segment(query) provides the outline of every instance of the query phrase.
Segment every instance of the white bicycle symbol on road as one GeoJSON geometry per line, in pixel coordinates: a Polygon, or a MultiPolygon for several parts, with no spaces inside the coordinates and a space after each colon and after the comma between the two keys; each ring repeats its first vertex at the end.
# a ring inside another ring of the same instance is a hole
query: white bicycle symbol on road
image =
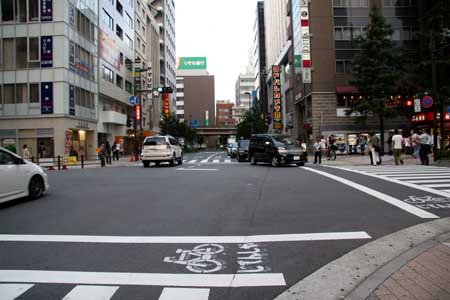
{"type": "Polygon", "coordinates": [[[224,247],[220,245],[216,244],[203,244],[195,247],[191,250],[187,250],[179,249],[175,252],[180,255],[177,257],[165,257],[163,262],[185,265],[188,270],[195,273],[211,273],[219,271],[222,269],[222,263],[219,261],[213,259],[216,255],[224,251],[224,247]]]}

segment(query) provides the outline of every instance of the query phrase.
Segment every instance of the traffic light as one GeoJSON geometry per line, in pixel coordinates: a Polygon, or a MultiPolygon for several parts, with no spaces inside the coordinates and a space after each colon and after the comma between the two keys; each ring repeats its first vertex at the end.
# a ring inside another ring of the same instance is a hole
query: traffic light
{"type": "Polygon", "coordinates": [[[127,117],[126,125],[127,127],[131,127],[132,125],[132,119],[128,118],[127,117]]]}
{"type": "Polygon", "coordinates": [[[158,88],[158,92],[161,93],[169,93],[169,94],[173,93],[173,89],[170,87],[161,86],[159,87],[158,88]]]}
{"type": "Polygon", "coordinates": [[[413,101],[408,99],[409,100],[406,100],[405,106],[408,107],[412,107],[414,105],[413,101]]]}

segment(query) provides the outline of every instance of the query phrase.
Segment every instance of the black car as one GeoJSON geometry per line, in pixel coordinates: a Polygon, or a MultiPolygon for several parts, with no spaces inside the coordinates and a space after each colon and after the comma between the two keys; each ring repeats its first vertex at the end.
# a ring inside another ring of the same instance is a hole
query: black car
{"type": "Polygon", "coordinates": [[[249,149],[249,145],[250,141],[248,140],[241,140],[238,142],[237,153],[237,158],[238,162],[249,161],[248,151],[249,149]]]}
{"type": "Polygon", "coordinates": [[[249,156],[251,164],[255,165],[259,162],[267,162],[272,164],[272,166],[276,167],[282,164],[295,164],[298,166],[303,166],[307,160],[307,154],[306,149],[302,148],[295,139],[287,135],[273,134],[259,134],[251,136],[249,150],[249,156]]]}

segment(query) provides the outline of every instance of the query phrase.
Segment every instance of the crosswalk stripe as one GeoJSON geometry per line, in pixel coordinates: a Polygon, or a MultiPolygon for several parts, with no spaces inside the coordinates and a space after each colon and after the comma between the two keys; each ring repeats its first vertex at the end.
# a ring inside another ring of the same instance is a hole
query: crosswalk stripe
{"type": "Polygon", "coordinates": [[[201,160],[201,163],[207,163],[208,161],[208,159],[203,159],[205,160],[201,160]]]}
{"type": "Polygon", "coordinates": [[[446,178],[442,176],[450,176],[450,173],[438,173],[428,174],[418,173],[416,174],[399,174],[385,175],[383,176],[390,177],[399,177],[397,178],[406,177],[412,177],[427,176],[427,178],[446,178]]]}
{"type": "MultiPolygon", "coordinates": [[[[440,176],[441,175],[425,176],[418,174],[417,176],[399,177],[395,177],[395,179],[402,180],[410,180],[421,179],[442,178],[450,178],[450,175],[440,176]]],[[[385,176],[388,177],[392,177],[390,176],[385,176]]]]}
{"type": "Polygon", "coordinates": [[[31,284],[0,284],[0,300],[11,300],[15,299],[24,293],[32,287],[35,285],[31,284]]]}
{"type": "Polygon", "coordinates": [[[226,158],[225,163],[231,163],[231,160],[229,159],[227,159],[226,158]]]}
{"type": "Polygon", "coordinates": [[[197,160],[191,160],[187,163],[189,164],[193,164],[197,162],[197,160]]]}
{"type": "Polygon", "coordinates": [[[85,286],[79,285],[72,289],[62,300],[109,300],[119,288],[118,286],[85,286]]]}
{"type": "MultiPolygon", "coordinates": [[[[381,171],[375,172],[366,172],[368,173],[382,175],[389,175],[406,174],[416,174],[419,172],[422,174],[433,174],[442,173],[445,171],[424,171],[412,170],[410,171],[395,171],[385,172],[381,171]]],[[[449,172],[444,172],[447,173],[449,172]]]]}
{"type": "Polygon", "coordinates": [[[423,186],[425,186],[431,188],[450,188],[450,183],[446,183],[448,184],[427,184],[423,186]]]}
{"type": "Polygon", "coordinates": [[[407,182],[412,183],[418,184],[421,183],[438,183],[449,182],[450,184],[450,178],[448,179],[442,179],[426,180],[406,180],[407,182]]]}
{"type": "Polygon", "coordinates": [[[182,288],[164,288],[160,297],[159,300],[181,300],[179,299],[188,300],[208,300],[210,291],[210,289],[202,289],[182,288]]]}

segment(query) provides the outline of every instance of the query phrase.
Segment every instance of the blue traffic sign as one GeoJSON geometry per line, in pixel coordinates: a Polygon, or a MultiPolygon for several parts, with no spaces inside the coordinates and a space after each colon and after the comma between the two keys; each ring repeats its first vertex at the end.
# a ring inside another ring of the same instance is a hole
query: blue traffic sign
{"type": "Polygon", "coordinates": [[[199,128],[200,126],[200,121],[198,120],[192,120],[192,128],[199,128]]]}
{"type": "Polygon", "coordinates": [[[433,105],[433,98],[430,96],[425,96],[422,100],[422,107],[427,108],[431,108],[433,105]]]}
{"type": "Polygon", "coordinates": [[[131,96],[129,100],[130,104],[134,105],[139,104],[139,98],[136,96],[131,96]]]}

